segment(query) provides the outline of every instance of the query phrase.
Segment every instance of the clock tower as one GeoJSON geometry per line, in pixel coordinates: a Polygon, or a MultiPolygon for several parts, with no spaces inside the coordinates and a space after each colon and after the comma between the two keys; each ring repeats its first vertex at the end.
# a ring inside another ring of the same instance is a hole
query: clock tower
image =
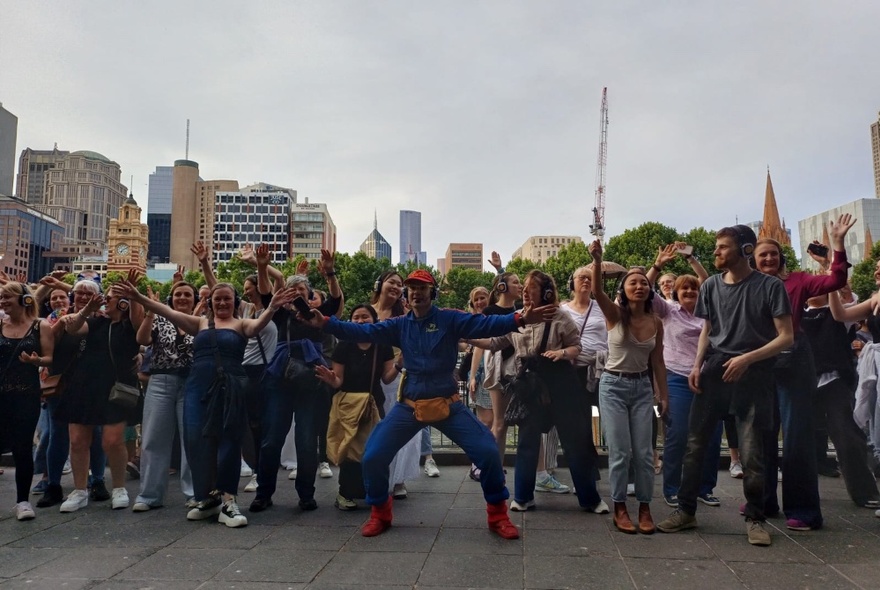
{"type": "Polygon", "coordinates": [[[108,259],[107,272],[115,271],[125,273],[133,268],[146,272],[147,250],[149,245],[147,224],[140,222],[141,210],[131,193],[119,210],[118,219],[111,219],[108,237],[108,259]]]}

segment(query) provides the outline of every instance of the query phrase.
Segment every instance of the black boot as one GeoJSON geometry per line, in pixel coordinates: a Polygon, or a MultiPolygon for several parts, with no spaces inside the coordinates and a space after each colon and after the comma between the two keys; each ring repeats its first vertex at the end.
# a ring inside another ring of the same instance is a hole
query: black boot
{"type": "Polygon", "coordinates": [[[62,487],[58,484],[48,484],[47,488],[43,496],[38,501],[36,505],[39,508],[50,507],[61,503],[64,499],[62,487]]]}

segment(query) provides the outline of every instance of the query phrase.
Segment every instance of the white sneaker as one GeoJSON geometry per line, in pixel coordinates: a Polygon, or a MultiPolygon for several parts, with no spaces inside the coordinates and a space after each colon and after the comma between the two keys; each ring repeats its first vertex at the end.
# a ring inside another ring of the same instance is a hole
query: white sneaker
{"type": "Polygon", "coordinates": [[[777,479],[778,482],[782,482],[783,480],[783,475],[781,469],[782,468],[778,468],[777,479]]]}
{"type": "Polygon", "coordinates": [[[35,519],[35,513],[33,508],[29,502],[25,501],[16,504],[15,506],[16,516],[17,520],[21,521],[35,519]]]}
{"type": "Polygon", "coordinates": [[[536,509],[536,504],[534,500],[531,500],[524,503],[520,503],[515,500],[511,500],[509,510],[516,512],[524,512],[536,509]]]}
{"type": "Polygon", "coordinates": [[[597,514],[609,514],[610,510],[608,504],[602,499],[599,504],[589,509],[590,512],[597,514]]]}
{"type": "Polygon", "coordinates": [[[62,470],[62,474],[65,475],[72,473],[72,469],[69,458],[68,458],[65,463],[62,470]]]}
{"type": "Polygon", "coordinates": [[[145,512],[150,511],[152,507],[148,504],[144,502],[136,502],[132,507],[132,512],[145,512]]]}
{"type": "Polygon", "coordinates": [[[440,473],[435,461],[432,457],[431,459],[426,459],[424,466],[424,473],[429,477],[439,477],[440,473]]]}
{"type": "Polygon", "coordinates": [[[731,462],[729,469],[730,477],[737,479],[743,479],[744,475],[741,463],[739,461],[735,462],[731,462]]]}
{"type": "Polygon", "coordinates": [[[400,483],[394,485],[392,493],[393,498],[398,499],[403,499],[407,498],[408,494],[405,483],[400,483]]]}
{"type": "Polygon", "coordinates": [[[291,480],[295,480],[297,477],[297,468],[295,465],[290,471],[288,475],[288,479],[291,480]]]}
{"type": "Polygon", "coordinates": [[[241,513],[234,498],[224,502],[218,518],[218,522],[226,525],[227,527],[234,528],[245,526],[248,524],[247,518],[241,513]]]}
{"type": "Polygon", "coordinates": [[[241,464],[240,475],[241,478],[247,478],[252,476],[254,472],[243,460],[241,464]]]}
{"type": "Polygon", "coordinates": [[[65,501],[60,505],[60,513],[71,513],[87,506],[89,499],[88,491],[76,489],[70,493],[65,501]]]}
{"type": "Polygon", "coordinates": [[[328,462],[321,462],[319,466],[319,474],[321,478],[331,478],[333,475],[328,462]]]}
{"type": "Polygon", "coordinates": [[[130,502],[128,493],[125,488],[119,487],[121,488],[113,488],[111,495],[111,508],[114,510],[128,508],[130,502]]]}
{"type": "Polygon", "coordinates": [[[258,489],[257,479],[257,475],[253,474],[248,482],[243,489],[244,492],[254,492],[258,489]]]}

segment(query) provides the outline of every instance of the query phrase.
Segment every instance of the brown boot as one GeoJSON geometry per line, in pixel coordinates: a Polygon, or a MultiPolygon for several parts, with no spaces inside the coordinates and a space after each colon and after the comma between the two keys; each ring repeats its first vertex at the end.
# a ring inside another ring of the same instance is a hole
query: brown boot
{"type": "Polygon", "coordinates": [[[384,504],[378,506],[374,505],[371,509],[371,515],[368,521],[362,526],[362,535],[366,537],[370,537],[379,535],[390,527],[392,523],[392,499],[390,496],[384,504]]]}
{"type": "Polygon", "coordinates": [[[638,531],[643,534],[653,534],[655,531],[655,527],[650,510],[650,505],[647,503],[640,503],[638,515],[638,531]]]}
{"type": "Polygon", "coordinates": [[[628,514],[627,507],[625,502],[614,502],[614,512],[613,521],[617,529],[622,532],[628,534],[636,534],[637,530],[633,524],[628,514]]]}

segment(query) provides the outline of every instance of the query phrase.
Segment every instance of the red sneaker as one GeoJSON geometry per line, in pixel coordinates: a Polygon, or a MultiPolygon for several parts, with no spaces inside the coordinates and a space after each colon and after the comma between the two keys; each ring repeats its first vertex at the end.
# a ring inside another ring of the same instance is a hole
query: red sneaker
{"type": "Polygon", "coordinates": [[[487,504],[488,523],[489,529],[505,539],[513,540],[519,538],[519,532],[515,525],[511,522],[508,516],[508,508],[505,500],[495,504],[487,504]]]}

